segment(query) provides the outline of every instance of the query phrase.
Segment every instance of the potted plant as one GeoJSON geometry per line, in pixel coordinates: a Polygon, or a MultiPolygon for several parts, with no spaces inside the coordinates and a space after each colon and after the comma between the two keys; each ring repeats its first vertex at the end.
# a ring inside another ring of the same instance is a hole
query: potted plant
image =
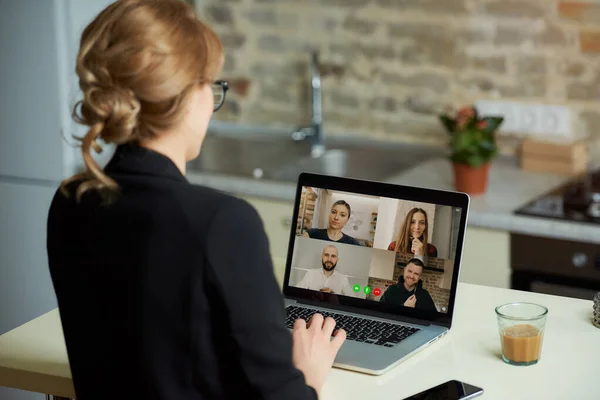
{"type": "Polygon", "coordinates": [[[455,112],[438,116],[440,120],[450,135],[451,160],[454,172],[454,179],[456,190],[473,195],[483,194],[487,187],[489,169],[491,161],[498,153],[495,134],[505,118],[500,116],[480,116],[475,106],[465,106],[455,112]]]}
{"type": "Polygon", "coordinates": [[[496,156],[498,151],[495,137],[495,133],[504,120],[502,116],[480,116],[475,106],[465,106],[454,113],[439,115],[440,119],[445,128],[451,136],[450,142],[451,154],[450,158],[453,164],[456,190],[473,195],[484,193],[487,187],[488,175],[491,160],[496,156]]]}

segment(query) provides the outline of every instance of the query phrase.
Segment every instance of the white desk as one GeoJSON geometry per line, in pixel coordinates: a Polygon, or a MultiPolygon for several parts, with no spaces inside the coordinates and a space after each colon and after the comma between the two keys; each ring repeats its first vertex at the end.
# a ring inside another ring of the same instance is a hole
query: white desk
{"type": "MultiPolygon", "coordinates": [[[[382,376],[377,377],[336,369],[331,371],[322,395],[322,400],[371,399],[390,399],[399,400],[411,394],[451,379],[458,379],[483,388],[485,392],[481,399],[600,399],[600,330],[591,324],[592,302],[574,299],[486,287],[460,283],[453,329],[444,338],[382,376]],[[536,366],[518,367],[506,365],[500,358],[500,347],[494,310],[497,304],[520,300],[537,302],[548,307],[549,311],[541,360],[536,366]]],[[[62,331],[57,310],[54,310],[0,337],[0,385],[68,397],[74,397],[62,331]]]]}

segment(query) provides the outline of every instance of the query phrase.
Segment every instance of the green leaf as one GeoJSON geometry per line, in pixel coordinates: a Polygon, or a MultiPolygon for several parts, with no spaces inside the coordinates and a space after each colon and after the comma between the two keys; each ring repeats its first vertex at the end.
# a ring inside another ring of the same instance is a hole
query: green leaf
{"type": "Polygon", "coordinates": [[[469,132],[461,131],[463,132],[458,132],[454,134],[451,141],[451,145],[454,151],[459,152],[467,150],[473,146],[473,142],[471,136],[469,132]]]}
{"type": "Polygon", "coordinates": [[[456,122],[447,116],[444,115],[439,117],[440,120],[444,126],[448,133],[454,133],[456,129],[456,122]]]}
{"type": "Polygon", "coordinates": [[[478,154],[472,154],[474,155],[470,155],[467,159],[467,164],[472,167],[477,167],[482,165],[485,164],[486,160],[485,158],[478,154]]]}
{"type": "Polygon", "coordinates": [[[470,119],[466,127],[466,129],[473,130],[478,130],[477,125],[478,120],[475,118],[471,118],[473,119],[470,119]]]}
{"type": "Polygon", "coordinates": [[[463,164],[467,164],[468,154],[464,153],[453,153],[450,158],[454,163],[463,164]]]}
{"type": "Polygon", "coordinates": [[[495,150],[496,149],[496,145],[493,140],[491,140],[488,138],[483,138],[483,139],[479,141],[479,147],[484,150],[491,151],[495,150]]]}
{"type": "Polygon", "coordinates": [[[486,117],[482,119],[482,120],[487,122],[487,126],[483,131],[489,134],[493,134],[499,127],[502,123],[504,119],[504,117],[486,117]]]}

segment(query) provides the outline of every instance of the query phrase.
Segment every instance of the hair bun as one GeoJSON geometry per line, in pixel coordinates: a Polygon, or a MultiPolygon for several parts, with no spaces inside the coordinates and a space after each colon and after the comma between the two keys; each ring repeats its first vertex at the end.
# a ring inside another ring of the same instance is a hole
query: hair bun
{"type": "Polygon", "coordinates": [[[165,132],[178,128],[184,117],[198,85],[212,82],[222,69],[223,59],[223,50],[221,42],[215,32],[198,19],[191,5],[179,0],[126,0],[113,2],[101,11],[84,29],[81,36],[75,69],[83,96],[73,107],[72,116],[76,123],[89,127],[87,134],[79,139],[86,171],[73,176],[60,185],[63,190],[70,181],[81,180],[77,189],[77,200],[88,190],[118,189],[118,183],[106,174],[90,154],[91,150],[101,151],[102,147],[97,141],[98,137],[109,143],[120,144],[150,140],[165,132]]]}
{"type": "Polygon", "coordinates": [[[94,86],[85,91],[84,99],[82,102],[82,113],[89,122],[101,123],[105,126],[100,135],[100,137],[107,143],[114,143],[119,144],[124,143],[132,139],[136,130],[140,108],[140,103],[132,91],[128,89],[115,86],[111,86],[105,88],[94,86]]]}

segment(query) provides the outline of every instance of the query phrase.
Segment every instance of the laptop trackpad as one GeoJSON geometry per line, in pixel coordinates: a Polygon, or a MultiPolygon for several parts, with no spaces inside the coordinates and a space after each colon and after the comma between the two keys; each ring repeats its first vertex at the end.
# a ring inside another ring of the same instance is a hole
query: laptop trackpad
{"type": "Polygon", "coordinates": [[[433,329],[425,327],[418,332],[392,347],[388,347],[350,340],[346,340],[335,359],[334,366],[336,367],[360,371],[372,374],[379,374],[384,372],[387,368],[412,354],[432,340],[441,333],[439,329],[433,329]]]}

